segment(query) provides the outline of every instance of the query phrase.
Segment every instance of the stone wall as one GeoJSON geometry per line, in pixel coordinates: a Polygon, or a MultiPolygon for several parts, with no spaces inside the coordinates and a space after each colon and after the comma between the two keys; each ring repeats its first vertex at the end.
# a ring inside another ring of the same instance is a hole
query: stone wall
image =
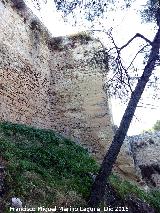
{"type": "Polygon", "coordinates": [[[103,83],[106,77],[105,67],[96,60],[101,52],[102,48],[101,43],[97,40],[93,39],[89,36],[84,34],[67,37],[52,38],[49,33],[43,25],[32,13],[23,2],[18,6],[14,3],[18,1],[0,1],[0,98],[0,120],[22,123],[42,128],[48,128],[53,129],[82,144],[100,160],[111,142],[112,136],[112,129],[111,116],[106,95],[103,89],[103,83]]]}

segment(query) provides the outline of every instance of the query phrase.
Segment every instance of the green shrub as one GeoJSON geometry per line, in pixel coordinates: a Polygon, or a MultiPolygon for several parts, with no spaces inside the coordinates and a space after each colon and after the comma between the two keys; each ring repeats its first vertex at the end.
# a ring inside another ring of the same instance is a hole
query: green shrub
{"type": "Polygon", "coordinates": [[[157,120],[153,127],[153,130],[156,131],[160,131],[160,120],[157,120]]]}

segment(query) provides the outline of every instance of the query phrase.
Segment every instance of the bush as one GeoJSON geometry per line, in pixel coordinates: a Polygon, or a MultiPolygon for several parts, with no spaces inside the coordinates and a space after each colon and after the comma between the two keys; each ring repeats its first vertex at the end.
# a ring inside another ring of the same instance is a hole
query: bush
{"type": "Polygon", "coordinates": [[[156,131],[160,131],[160,120],[157,120],[153,127],[153,130],[156,131]]]}

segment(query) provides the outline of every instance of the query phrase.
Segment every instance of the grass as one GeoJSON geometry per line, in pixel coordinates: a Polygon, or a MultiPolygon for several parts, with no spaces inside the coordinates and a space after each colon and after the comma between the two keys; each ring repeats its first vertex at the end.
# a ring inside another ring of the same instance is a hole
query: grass
{"type": "MultiPolygon", "coordinates": [[[[99,166],[91,156],[87,152],[87,151],[73,142],[57,134],[50,130],[38,129],[23,125],[8,123],[0,123],[0,151],[2,160],[5,162],[5,197],[4,195],[5,212],[9,212],[10,200],[13,197],[18,197],[22,200],[23,204],[29,207],[46,206],[44,207],[64,206],[85,206],[86,204],[85,200],[88,198],[92,182],[92,179],[90,173],[96,174],[99,168],[99,166]]],[[[133,195],[148,203],[156,209],[160,209],[160,192],[154,191],[147,193],[129,182],[120,180],[115,174],[111,175],[109,180],[111,184],[122,199],[129,195],[133,195]]]]}
{"type": "Polygon", "coordinates": [[[1,155],[6,164],[6,178],[5,176],[6,188],[5,203],[8,203],[11,197],[19,197],[27,204],[31,206],[42,206],[65,205],[66,203],[69,205],[81,205],[85,203],[84,199],[88,197],[90,188],[92,183],[92,178],[90,177],[90,173],[96,173],[98,169],[98,166],[94,159],[89,156],[86,150],[67,139],[59,136],[50,130],[42,130],[22,125],[7,123],[2,123],[0,126],[0,149],[1,155]]]}

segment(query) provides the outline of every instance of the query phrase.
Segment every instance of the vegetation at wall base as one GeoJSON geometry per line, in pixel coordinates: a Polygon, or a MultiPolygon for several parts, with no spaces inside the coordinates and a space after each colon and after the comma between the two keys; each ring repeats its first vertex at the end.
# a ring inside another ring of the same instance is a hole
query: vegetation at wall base
{"type": "Polygon", "coordinates": [[[56,134],[50,130],[41,130],[23,125],[7,123],[2,123],[0,126],[0,151],[2,159],[6,162],[5,169],[6,176],[5,177],[5,185],[6,190],[5,197],[5,201],[9,202],[12,197],[18,197],[25,201],[25,205],[38,206],[42,205],[47,206],[59,205],[62,206],[67,204],[70,205],[79,205],[84,204],[84,200],[89,194],[89,190],[92,183],[92,179],[89,173],[96,173],[98,170],[98,166],[93,158],[88,155],[87,151],[73,142],[56,134]]]}
{"type": "Polygon", "coordinates": [[[120,197],[124,200],[128,197],[131,196],[136,197],[143,201],[147,203],[151,206],[157,211],[155,212],[160,212],[160,191],[158,190],[151,190],[150,192],[146,192],[140,188],[136,185],[126,180],[121,180],[117,175],[113,174],[112,174],[109,179],[109,181],[112,186],[120,197]]]}
{"type": "MultiPolygon", "coordinates": [[[[25,206],[32,207],[43,206],[47,207],[62,206],[70,206],[77,207],[86,205],[86,199],[88,198],[93,180],[92,179],[91,174],[95,174],[98,172],[99,166],[92,157],[88,154],[86,150],[73,142],[57,134],[50,130],[39,129],[23,125],[5,122],[0,124],[0,154],[1,152],[0,160],[5,164],[4,193],[3,201],[5,208],[5,213],[9,212],[10,201],[12,197],[19,197],[25,206]]],[[[119,179],[116,175],[111,175],[110,182],[122,199],[123,199],[127,193],[132,194],[147,202],[157,209],[160,208],[160,193],[157,192],[148,194],[127,182],[119,179]]]]}

